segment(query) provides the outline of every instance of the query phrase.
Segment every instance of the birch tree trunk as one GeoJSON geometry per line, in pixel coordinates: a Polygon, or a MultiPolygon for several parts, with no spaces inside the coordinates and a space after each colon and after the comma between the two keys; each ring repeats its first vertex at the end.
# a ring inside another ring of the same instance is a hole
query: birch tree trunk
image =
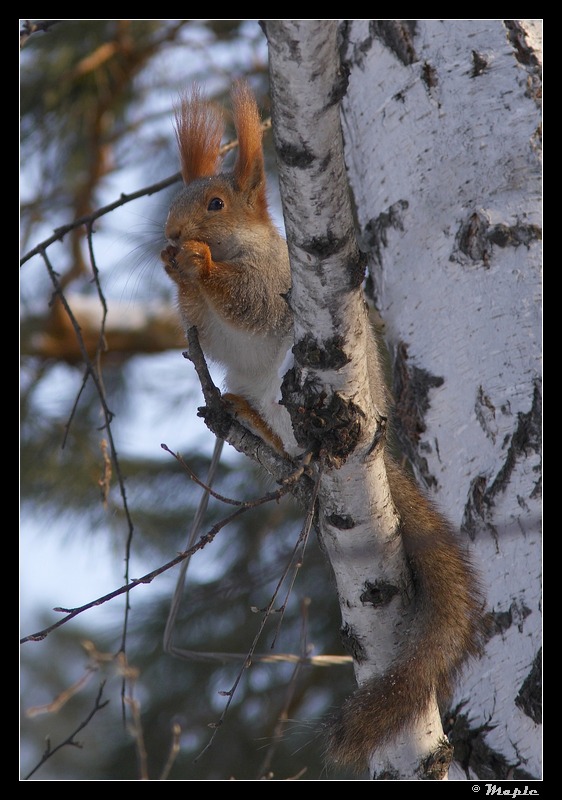
{"type": "Polygon", "coordinates": [[[368,255],[373,293],[393,356],[397,415],[401,441],[421,478],[450,519],[472,543],[485,586],[492,627],[483,658],[474,664],[459,686],[450,718],[456,757],[472,777],[541,778],[541,580],[541,365],[541,274],[541,26],[537,20],[419,21],[351,20],[340,26],[342,58],[349,71],[349,88],[342,102],[348,172],[354,195],[363,248],[368,255]]]}
{"type": "MultiPolygon", "coordinates": [[[[415,627],[409,616],[413,587],[400,532],[403,520],[396,511],[385,458],[385,428],[388,411],[382,363],[374,347],[361,287],[364,272],[358,250],[343,158],[339,103],[345,85],[337,49],[337,26],[335,22],[271,21],[267,23],[275,137],[293,280],[289,301],[294,314],[295,366],[284,379],[283,400],[290,412],[297,441],[317,454],[322,471],[318,495],[318,528],[335,575],[342,616],[342,632],[353,655],[358,684],[365,687],[353,709],[349,709],[331,739],[335,757],[358,767],[369,759],[371,774],[380,778],[437,777],[433,766],[441,752],[443,736],[435,687],[418,703],[408,724],[385,725],[395,711],[404,716],[410,715],[408,685],[394,679],[400,629],[415,627]],[[371,682],[388,671],[392,664],[393,676],[377,694],[383,698],[375,710],[371,704],[371,682]],[[361,717],[362,721],[351,734],[351,722],[361,717]]],[[[439,778],[445,777],[447,770],[439,769],[439,778]]]]}
{"type": "MultiPolygon", "coordinates": [[[[334,55],[335,21],[267,21],[274,106],[284,110],[274,124],[294,281],[290,299],[295,315],[295,385],[285,385],[285,398],[306,399],[306,387],[324,387],[328,395],[341,398],[352,430],[356,405],[366,422],[335,468],[328,458],[320,489],[319,529],[335,570],[344,623],[366,647],[355,666],[358,682],[391,663],[409,577],[396,533],[397,521],[379,448],[369,449],[384,434],[385,398],[370,396],[364,356],[368,342],[363,309],[358,299],[357,258],[353,248],[347,199],[342,197],[333,111],[342,95],[346,159],[363,249],[369,258],[370,288],[381,316],[394,363],[396,411],[399,439],[417,474],[476,553],[484,580],[491,626],[484,656],[465,674],[445,722],[460,766],[451,777],[540,778],[540,680],[537,676],[540,657],[540,164],[540,68],[537,36],[541,28],[533,21],[426,21],[350,20],[338,25],[344,70],[334,55]],[[403,589],[377,615],[355,598],[373,578],[373,563],[382,584],[403,589]],[[354,538],[345,534],[348,519],[354,520],[354,538]]],[[[421,759],[437,752],[442,730],[435,702],[410,732],[371,761],[371,773],[383,778],[388,763],[394,778],[418,778],[421,759]]]]}

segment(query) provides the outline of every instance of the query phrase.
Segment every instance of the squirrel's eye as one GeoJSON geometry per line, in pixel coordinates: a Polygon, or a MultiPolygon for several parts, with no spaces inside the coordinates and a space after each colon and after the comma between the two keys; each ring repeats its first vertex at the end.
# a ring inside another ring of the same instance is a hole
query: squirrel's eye
{"type": "Polygon", "coordinates": [[[215,197],[210,200],[208,207],[208,211],[218,211],[224,209],[224,202],[220,197],[215,197]]]}

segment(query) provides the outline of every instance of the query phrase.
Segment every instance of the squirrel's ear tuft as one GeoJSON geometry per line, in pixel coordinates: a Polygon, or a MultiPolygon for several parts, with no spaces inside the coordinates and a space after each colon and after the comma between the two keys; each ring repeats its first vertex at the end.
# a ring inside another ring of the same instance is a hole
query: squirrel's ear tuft
{"type": "Polygon", "coordinates": [[[222,112],[210,101],[202,99],[200,90],[196,85],[189,94],[183,96],[175,116],[176,123],[175,127],[181,162],[181,170],[184,182],[188,183],[196,178],[214,175],[217,170],[221,142],[224,131],[224,120],[222,112]]]}
{"type": "Polygon", "coordinates": [[[239,189],[251,196],[252,202],[257,209],[267,214],[266,185],[262,144],[263,130],[257,105],[254,95],[246,82],[238,81],[233,85],[232,96],[234,122],[238,138],[238,151],[234,171],[234,177],[239,189]]]}

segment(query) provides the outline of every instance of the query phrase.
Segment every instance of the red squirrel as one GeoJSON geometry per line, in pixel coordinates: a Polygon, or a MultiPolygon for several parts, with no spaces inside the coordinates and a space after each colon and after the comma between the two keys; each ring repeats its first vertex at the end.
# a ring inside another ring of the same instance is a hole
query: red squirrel
{"type": "MultiPolygon", "coordinates": [[[[232,94],[234,121],[238,137],[238,152],[232,171],[218,172],[219,151],[224,130],[223,114],[195,90],[183,100],[175,119],[184,186],[172,203],[164,231],[169,245],[161,255],[166,271],[176,284],[179,308],[185,329],[196,325],[204,354],[225,368],[226,397],[235,413],[277,450],[293,456],[299,453],[287,409],[279,403],[283,366],[293,344],[292,314],[285,296],[292,285],[287,245],[268,213],[262,143],[262,128],[256,101],[247,84],[235,83],[232,94]]],[[[435,693],[439,699],[447,698],[466,659],[479,653],[481,633],[481,598],[476,574],[448,524],[425,497],[412,479],[385,453],[392,498],[402,523],[401,531],[415,590],[415,618],[388,673],[376,676],[359,688],[328,727],[328,752],[334,761],[363,769],[370,753],[405,730],[427,707],[435,693]]]]}

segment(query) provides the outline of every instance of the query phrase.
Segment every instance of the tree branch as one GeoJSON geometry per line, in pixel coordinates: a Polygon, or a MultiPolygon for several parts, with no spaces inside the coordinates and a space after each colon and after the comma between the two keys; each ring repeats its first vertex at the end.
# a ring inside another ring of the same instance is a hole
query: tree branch
{"type": "Polygon", "coordinates": [[[261,439],[252,433],[235,419],[222,399],[219,389],[214,385],[200,346],[196,327],[192,327],[187,332],[189,349],[183,355],[193,363],[201,385],[204,398],[207,405],[199,409],[199,414],[213,433],[227,442],[262,466],[278,483],[285,485],[290,482],[292,493],[304,509],[309,509],[313,487],[313,481],[307,473],[305,462],[299,467],[291,459],[281,456],[261,439]]]}
{"type": "Polygon", "coordinates": [[[25,777],[27,781],[41,766],[59,750],[65,746],[81,747],[80,743],[75,741],[75,737],[79,732],[85,728],[96,713],[107,705],[109,701],[101,702],[105,681],[100,684],[98,693],[95,700],[93,709],[79,726],[62,742],[53,749],[50,746],[50,742],[47,742],[47,747],[41,759],[36,765],[25,777]]]}
{"type": "Polygon", "coordinates": [[[108,602],[116,597],[129,592],[138,586],[151,583],[155,578],[172,568],[210,543],[219,532],[223,528],[237,517],[251,509],[268,502],[277,501],[291,490],[294,482],[298,482],[302,477],[302,470],[298,469],[292,476],[287,476],[283,486],[276,490],[268,493],[253,501],[248,501],[244,503],[232,513],[217,523],[192,546],[161,566],[138,579],[134,579],[117,589],[82,606],[72,609],[57,607],[55,611],[66,613],[66,616],[50,626],[42,630],[24,637],[20,640],[21,644],[31,641],[41,641],[54,630],[85,611],[108,602]]]}

